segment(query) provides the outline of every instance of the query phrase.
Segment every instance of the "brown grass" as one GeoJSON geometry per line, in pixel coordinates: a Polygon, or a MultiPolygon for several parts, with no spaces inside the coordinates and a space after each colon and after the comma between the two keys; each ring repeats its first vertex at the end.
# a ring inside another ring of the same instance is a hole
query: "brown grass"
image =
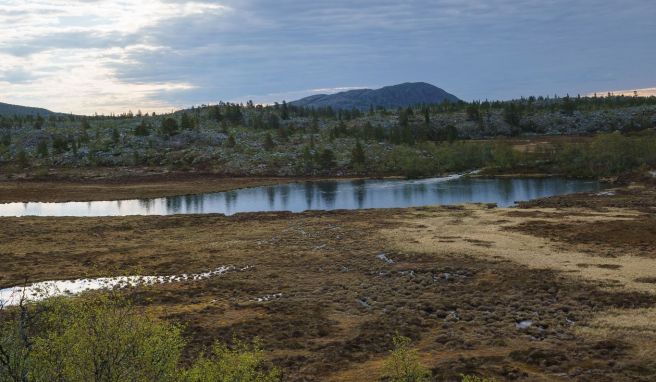
{"type": "Polygon", "coordinates": [[[6,180],[0,182],[0,203],[36,201],[51,202],[135,199],[171,196],[225,191],[240,188],[268,185],[283,183],[292,180],[285,178],[228,178],[209,175],[190,175],[172,174],[168,176],[157,176],[122,179],[70,180],[6,180]]]}
{"type": "Polygon", "coordinates": [[[603,227],[608,222],[633,222],[644,218],[644,212],[625,208],[584,209],[578,208],[491,209],[482,206],[378,210],[257,214],[148,217],[68,218],[0,218],[0,287],[20,284],[27,276],[31,281],[122,274],[173,274],[198,272],[224,265],[253,266],[247,270],[207,280],[130,289],[130,298],[168,320],[183,323],[189,343],[186,353],[189,358],[216,340],[261,338],[273,362],[284,370],[288,381],[378,381],[382,364],[391,347],[391,338],[396,332],[411,337],[422,358],[438,380],[455,380],[460,373],[476,373],[507,380],[649,381],[656,371],[648,341],[654,340],[653,314],[656,303],[655,283],[640,282],[656,274],[656,261],[628,242],[634,254],[608,257],[589,242],[576,243],[558,235],[544,237],[516,228],[534,221],[603,227]],[[282,292],[282,298],[267,302],[255,302],[256,297],[282,292]],[[516,322],[530,318],[535,324],[526,330],[517,329],[516,322]],[[389,265],[375,257],[382,252],[395,261],[389,265]]]}

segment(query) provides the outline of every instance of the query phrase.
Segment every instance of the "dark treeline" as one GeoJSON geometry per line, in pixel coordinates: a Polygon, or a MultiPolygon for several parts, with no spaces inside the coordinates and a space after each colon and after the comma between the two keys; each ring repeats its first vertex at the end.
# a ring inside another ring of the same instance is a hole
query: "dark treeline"
{"type": "MultiPolygon", "coordinates": [[[[356,109],[350,110],[336,110],[332,108],[311,108],[295,106],[285,102],[268,105],[256,105],[250,101],[245,104],[229,103],[221,102],[216,105],[205,105],[195,106],[188,109],[160,115],[154,113],[131,112],[119,114],[85,116],[70,114],[52,114],[46,117],[30,115],[0,115],[0,128],[31,126],[36,128],[59,123],[87,120],[112,120],[164,118],[170,116],[193,115],[198,121],[202,118],[220,121],[224,120],[234,124],[242,123],[246,115],[253,112],[262,119],[262,123],[254,120],[255,127],[268,125],[265,116],[274,115],[281,120],[288,120],[294,118],[317,118],[349,121],[354,119],[377,114],[384,115],[400,115],[405,109],[388,109],[371,107],[365,111],[356,109]]],[[[606,96],[583,97],[579,96],[529,97],[506,101],[445,102],[440,104],[414,106],[409,109],[418,114],[432,114],[464,112],[472,120],[483,118],[486,112],[503,111],[511,119],[516,115],[538,112],[561,112],[569,116],[577,111],[585,111],[606,110],[619,108],[656,105],[656,97],[614,96],[610,94],[606,96]]]]}

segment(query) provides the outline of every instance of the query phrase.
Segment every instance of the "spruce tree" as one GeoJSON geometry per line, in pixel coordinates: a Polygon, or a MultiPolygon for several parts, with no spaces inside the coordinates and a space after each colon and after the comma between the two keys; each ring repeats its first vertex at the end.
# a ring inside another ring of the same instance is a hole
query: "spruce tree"
{"type": "Polygon", "coordinates": [[[335,160],[335,156],[332,150],[325,148],[320,155],[319,159],[320,165],[323,170],[328,171],[332,169],[336,164],[335,160]]]}
{"type": "Polygon", "coordinates": [[[230,134],[226,142],[226,147],[230,148],[234,148],[236,146],[236,142],[235,138],[233,134],[230,134]]]}
{"type": "Polygon", "coordinates": [[[193,129],[193,125],[192,121],[189,117],[187,113],[182,113],[181,119],[180,126],[182,130],[189,130],[193,129]]]}
{"type": "Polygon", "coordinates": [[[357,165],[364,164],[366,160],[365,153],[362,145],[358,139],[355,146],[352,151],[351,156],[351,162],[353,165],[357,165]]]}
{"type": "Polygon", "coordinates": [[[264,150],[271,151],[275,146],[275,144],[270,133],[267,133],[263,146],[266,149],[264,150]]]}

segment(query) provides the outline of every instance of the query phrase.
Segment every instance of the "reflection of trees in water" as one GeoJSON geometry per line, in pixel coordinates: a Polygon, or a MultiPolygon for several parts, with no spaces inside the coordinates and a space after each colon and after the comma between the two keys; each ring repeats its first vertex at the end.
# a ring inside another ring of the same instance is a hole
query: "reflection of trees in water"
{"type": "Polygon", "coordinates": [[[311,210],[315,195],[315,187],[314,183],[310,182],[305,182],[304,186],[304,192],[306,204],[306,209],[311,210]]]}
{"type": "Polygon", "coordinates": [[[179,213],[181,209],[182,202],[182,198],[178,197],[165,197],[165,202],[167,213],[172,214],[179,213]]]}
{"type": "Polygon", "coordinates": [[[275,187],[267,187],[266,190],[267,195],[269,204],[269,209],[271,210],[274,208],[275,204],[275,199],[276,191],[275,187]]]}
{"type": "Polygon", "coordinates": [[[414,200],[415,200],[417,196],[421,196],[423,198],[427,191],[426,184],[407,184],[402,187],[400,191],[403,199],[405,203],[412,204],[414,200]]]}
{"type": "Polygon", "coordinates": [[[192,211],[196,213],[200,213],[204,212],[204,199],[205,199],[204,195],[184,195],[185,203],[185,211],[192,211]]]}
{"type": "Polygon", "coordinates": [[[149,214],[152,208],[154,207],[155,203],[155,199],[138,199],[138,204],[141,210],[145,210],[146,214],[149,214]]]}
{"type": "Polygon", "coordinates": [[[290,188],[291,187],[287,184],[279,186],[279,188],[281,197],[282,209],[287,209],[288,202],[289,200],[290,188]]]}
{"type": "Polygon", "coordinates": [[[367,189],[364,181],[355,181],[351,183],[353,187],[354,196],[357,206],[359,209],[363,208],[365,198],[367,189]]]}
{"type": "Polygon", "coordinates": [[[334,208],[334,207],[338,186],[337,182],[317,182],[317,187],[320,193],[322,199],[326,207],[330,209],[334,208]]]}
{"type": "Polygon", "coordinates": [[[234,191],[229,191],[222,194],[225,200],[225,212],[232,212],[232,210],[236,205],[238,197],[238,192],[234,191]]]}
{"type": "Polygon", "coordinates": [[[492,179],[470,178],[440,182],[411,183],[394,181],[310,182],[296,185],[239,190],[230,192],[150,199],[138,199],[126,201],[78,202],[57,205],[55,209],[41,203],[30,203],[26,202],[0,206],[0,214],[31,214],[43,216],[72,213],[77,216],[98,216],[153,213],[174,214],[186,211],[200,213],[221,212],[232,213],[237,207],[237,198],[241,197],[241,211],[264,211],[276,209],[276,194],[279,189],[284,209],[291,206],[293,210],[303,209],[303,196],[306,209],[319,208],[363,208],[367,207],[378,208],[433,204],[456,204],[472,202],[484,202],[497,203],[501,206],[513,205],[515,201],[533,199],[541,197],[578,192],[595,192],[606,188],[598,182],[555,178],[531,179],[492,179]],[[345,195],[338,201],[337,196],[340,191],[345,195]],[[125,206],[125,211],[120,210],[125,206]],[[268,209],[266,203],[268,197],[268,209]]]}
{"type": "Polygon", "coordinates": [[[510,180],[506,179],[496,179],[496,192],[498,196],[504,200],[509,203],[513,203],[516,201],[513,199],[523,199],[527,197],[529,193],[528,186],[526,179],[514,179],[510,180]]]}

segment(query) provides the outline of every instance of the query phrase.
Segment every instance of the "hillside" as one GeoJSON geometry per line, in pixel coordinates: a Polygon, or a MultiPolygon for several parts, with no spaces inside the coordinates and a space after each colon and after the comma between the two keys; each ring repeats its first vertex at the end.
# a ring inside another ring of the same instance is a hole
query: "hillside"
{"type": "Polygon", "coordinates": [[[360,89],[342,92],[334,94],[322,94],[310,96],[290,103],[293,105],[314,108],[330,107],[337,110],[352,109],[366,110],[372,106],[376,107],[395,108],[426,104],[439,104],[445,101],[456,102],[459,100],[457,97],[437,87],[427,83],[420,82],[416,83],[407,83],[391,86],[384,87],[376,90],[368,89],[360,89]]]}
{"type": "Polygon", "coordinates": [[[39,122],[30,117],[0,117],[0,179],[4,174],[23,173],[26,169],[65,168],[77,173],[103,168],[165,168],[228,175],[251,176],[372,176],[403,175],[413,177],[437,175],[493,166],[494,171],[518,171],[536,173],[558,173],[573,176],[613,176],[644,163],[656,165],[656,97],[552,98],[530,97],[512,101],[442,103],[408,108],[367,111],[352,110],[312,109],[287,104],[267,106],[224,104],[199,107],[162,115],[81,116],[58,114],[39,122]],[[514,153],[505,143],[508,137],[531,140],[524,148],[514,153]],[[594,134],[600,134],[599,141],[587,144],[594,134]],[[569,135],[553,145],[549,144],[560,135],[569,135]]]}
{"type": "Polygon", "coordinates": [[[18,115],[23,116],[27,116],[29,115],[34,116],[39,115],[43,116],[47,116],[55,113],[49,110],[43,108],[29,107],[23,106],[4,103],[0,103],[0,115],[9,116],[18,115]]]}

